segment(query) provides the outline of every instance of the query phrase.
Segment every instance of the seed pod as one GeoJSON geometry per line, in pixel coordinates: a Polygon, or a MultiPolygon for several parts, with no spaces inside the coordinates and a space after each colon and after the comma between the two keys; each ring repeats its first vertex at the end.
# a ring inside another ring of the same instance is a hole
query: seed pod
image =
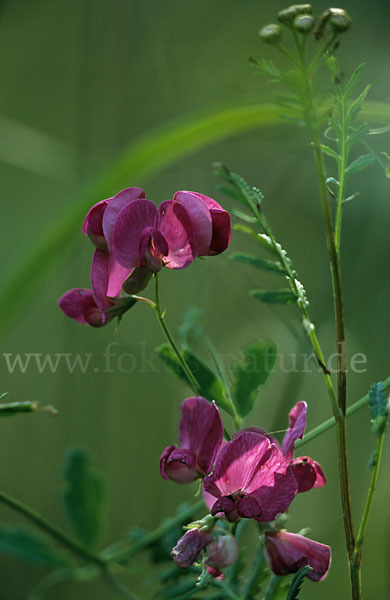
{"type": "Polygon", "coordinates": [[[280,26],[277,24],[270,24],[265,26],[259,31],[259,35],[262,40],[267,43],[273,45],[280,45],[282,38],[282,32],[280,26]]]}
{"type": "Polygon", "coordinates": [[[315,22],[314,16],[307,14],[303,14],[295,17],[293,24],[294,28],[301,33],[306,34],[310,33],[313,29],[315,22]]]}
{"type": "Polygon", "coordinates": [[[312,6],[309,4],[302,4],[300,5],[292,5],[286,9],[281,10],[278,14],[278,18],[280,22],[287,25],[291,24],[296,16],[303,14],[312,14],[312,6]]]}

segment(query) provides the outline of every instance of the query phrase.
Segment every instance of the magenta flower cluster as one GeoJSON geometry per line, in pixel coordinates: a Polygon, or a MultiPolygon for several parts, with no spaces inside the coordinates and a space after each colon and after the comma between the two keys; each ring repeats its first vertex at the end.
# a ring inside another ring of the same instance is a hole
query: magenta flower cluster
{"type": "MultiPolygon", "coordinates": [[[[237,432],[231,441],[225,441],[222,421],[217,405],[201,397],[193,397],[185,400],[181,405],[181,418],[179,428],[179,447],[173,445],[166,448],[160,457],[160,472],[162,477],[185,485],[201,477],[205,502],[211,514],[233,522],[240,518],[252,518],[260,522],[271,522],[280,514],[287,511],[296,494],[325,485],[326,479],[320,464],[308,457],[293,458],[295,441],[303,436],[306,424],[306,402],[298,402],[289,413],[289,425],[281,446],[273,436],[258,428],[248,428],[237,432]]],[[[330,562],[330,548],[294,534],[272,530],[266,533],[266,553],[271,569],[277,574],[291,573],[308,564],[312,567],[309,577],[319,581],[327,574],[330,562]]],[[[187,544],[177,545],[186,549],[187,555],[198,555],[200,550],[188,544],[196,539],[203,549],[207,544],[207,539],[186,535],[187,544]]],[[[173,555],[180,567],[180,557],[177,548],[173,555]]]]}
{"type": "Polygon", "coordinates": [[[231,229],[229,214],[213,199],[195,192],[181,191],[175,193],[173,199],[162,202],[158,207],[151,201],[145,198],[145,192],[139,188],[127,188],[112,198],[98,202],[87,213],[82,230],[95,246],[91,269],[91,289],[71,289],[60,298],[59,305],[66,315],[82,323],[97,327],[104,324],[114,317],[113,307],[122,290],[129,294],[135,294],[145,289],[153,274],[165,267],[171,269],[183,269],[192,263],[196,257],[214,255],[222,252],[229,246],[231,229]]]}

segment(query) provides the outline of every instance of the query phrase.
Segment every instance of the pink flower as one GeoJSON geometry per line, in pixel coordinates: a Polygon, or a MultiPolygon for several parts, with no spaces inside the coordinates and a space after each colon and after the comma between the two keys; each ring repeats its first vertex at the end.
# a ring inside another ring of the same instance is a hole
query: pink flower
{"type": "Polygon", "coordinates": [[[220,413],[214,402],[210,403],[202,397],[192,397],[185,400],[181,405],[182,414],[179,426],[179,433],[180,449],[175,446],[168,446],[163,452],[160,459],[160,472],[162,477],[183,484],[190,483],[198,478],[208,474],[212,467],[217,453],[222,443],[224,431],[220,413]]]}
{"type": "Polygon", "coordinates": [[[223,512],[229,521],[235,521],[238,517],[249,518],[254,518],[259,521],[271,521],[280,513],[288,509],[298,490],[297,484],[291,468],[289,459],[284,455],[277,443],[273,441],[265,434],[259,431],[244,431],[236,435],[232,441],[225,444],[218,454],[214,468],[211,474],[205,478],[203,484],[206,502],[210,509],[212,516],[223,512]]]}
{"type": "Polygon", "coordinates": [[[210,531],[203,531],[198,528],[194,528],[187,531],[178,541],[176,545],[172,550],[172,556],[175,563],[182,568],[187,568],[194,564],[198,559],[200,552],[205,549],[207,550],[206,564],[209,568],[209,572],[216,578],[221,578],[222,574],[219,569],[230,566],[236,562],[239,551],[236,539],[230,534],[224,534],[214,538],[210,531]]]}
{"type": "Polygon", "coordinates": [[[231,566],[235,563],[238,557],[239,551],[238,545],[235,537],[230,534],[225,534],[213,539],[207,546],[207,557],[206,564],[215,569],[219,569],[231,566]]]}
{"type": "Polygon", "coordinates": [[[177,565],[182,568],[187,568],[193,565],[196,561],[202,549],[213,539],[210,533],[206,532],[201,532],[199,528],[195,528],[187,531],[178,541],[176,545],[172,550],[172,558],[177,565]]]}
{"type": "Polygon", "coordinates": [[[331,557],[331,551],[330,547],[297,534],[290,533],[283,531],[265,531],[265,554],[269,567],[276,575],[281,576],[297,572],[301,568],[309,565],[312,569],[307,576],[313,581],[322,581],[326,576],[330,567],[331,557]]]}

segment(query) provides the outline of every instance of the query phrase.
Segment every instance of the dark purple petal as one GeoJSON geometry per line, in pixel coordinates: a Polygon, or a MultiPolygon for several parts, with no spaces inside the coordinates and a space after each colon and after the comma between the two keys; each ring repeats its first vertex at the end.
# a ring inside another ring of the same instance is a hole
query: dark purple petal
{"type": "Polygon", "coordinates": [[[170,479],[176,483],[185,484],[191,483],[200,477],[202,473],[196,465],[196,458],[191,450],[173,447],[174,449],[170,452],[168,456],[164,456],[164,452],[160,460],[160,472],[164,471],[166,478],[170,479]],[[164,463],[162,468],[162,462],[164,463]]]}
{"type": "Polygon", "coordinates": [[[200,193],[191,192],[197,197],[204,202],[210,212],[212,220],[212,238],[208,254],[213,255],[221,253],[227,248],[230,242],[231,233],[230,216],[228,212],[226,211],[213,199],[200,193]]]}
{"type": "Polygon", "coordinates": [[[169,479],[169,478],[166,472],[166,464],[169,457],[172,452],[176,449],[177,449],[177,446],[173,445],[166,447],[161,455],[160,460],[159,466],[160,468],[160,475],[161,475],[163,479],[169,479]]]}
{"type": "Polygon", "coordinates": [[[189,568],[197,559],[200,552],[204,546],[204,540],[201,531],[195,528],[188,531],[179,539],[176,545],[172,550],[172,556],[175,563],[182,568],[189,568]]]}
{"type": "Polygon", "coordinates": [[[164,261],[166,267],[172,269],[181,269],[186,267],[194,260],[195,256],[194,252],[191,246],[187,232],[191,226],[190,220],[186,210],[179,203],[169,200],[160,204],[159,209],[160,216],[159,229],[163,235],[167,242],[169,249],[164,261]]]}
{"type": "Polygon", "coordinates": [[[146,193],[140,188],[133,187],[124,189],[108,201],[109,203],[107,209],[104,213],[102,227],[108,248],[111,250],[113,232],[116,220],[119,213],[128,203],[134,200],[144,198],[146,193]]]}
{"type": "Polygon", "coordinates": [[[237,503],[237,511],[239,516],[245,518],[260,518],[262,514],[261,506],[257,499],[252,495],[248,495],[239,499],[237,503]]]}
{"type": "Polygon", "coordinates": [[[321,487],[326,484],[326,479],[323,471],[319,463],[308,457],[300,457],[293,460],[291,464],[294,476],[298,485],[298,492],[302,493],[308,491],[313,488],[321,487]]]}
{"type": "Polygon", "coordinates": [[[220,570],[210,566],[206,564],[206,568],[209,574],[215,579],[220,581],[224,579],[224,575],[220,570]]]}
{"type": "Polygon", "coordinates": [[[210,512],[213,517],[219,513],[225,513],[226,516],[230,513],[236,512],[236,505],[235,501],[225,496],[226,497],[219,498],[213,505],[210,512]]]}
{"type": "Polygon", "coordinates": [[[192,450],[197,460],[197,464],[204,474],[208,474],[212,467],[222,442],[224,431],[221,417],[218,409],[215,403],[211,403],[201,397],[192,397],[185,400],[181,405],[182,416],[180,421],[179,430],[179,439],[181,447],[192,450]]]}
{"type": "Polygon", "coordinates": [[[144,232],[141,238],[139,250],[140,262],[145,265],[148,269],[154,273],[160,271],[164,263],[164,259],[167,255],[169,250],[168,245],[164,237],[158,229],[148,228],[144,232]]]}
{"type": "Polygon", "coordinates": [[[299,438],[302,439],[306,425],[306,417],[307,405],[305,401],[300,401],[292,408],[289,414],[289,427],[283,439],[282,446],[283,453],[291,458],[293,453],[295,441],[299,438]]]}
{"type": "Polygon", "coordinates": [[[69,317],[83,324],[99,327],[103,325],[107,319],[104,314],[97,306],[92,290],[80,288],[70,290],[59,299],[59,305],[63,312],[69,317]]]}
{"type": "Polygon", "coordinates": [[[225,535],[221,535],[210,543],[207,547],[207,555],[208,555],[206,563],[210,566],[217,569],[228,567],[234,564],[238,558],[239,548],[236,539],[230,533],[225,535]]]}
{"type": "MultiPolygon", "coordinates": [[[[204,256],[209,254],[212,237],[212,220],[210,212],[205,204],[194,193],[186,191],[180,191],[175,193],[174,200],[182,205],[186,211],[189,218],[184,220],[183,224],[186,228],[190,243],[196,256],[204,256]]],[[[177,211],[177,217],[182,220],[182,211],[177,211]]]]}
{"type": "Polygon", "coordinates": [[[94,205],[87,214],[84,221],[82,229],[83,233],[88,236],[94,245],[98,248],[103,250],[107,250],[107,245],[103,230],[103,216],[109,204],[110,200],[103,200],[94,205]]]}
{"type": "Polygon", "coordinates": [[[145,199],[138,199],[127,203],[117,216],[112,237],[112,251],[115,258],[122,266],[130,269],[142,266],[142,261],[140,255],[140,247],[141,241],[149,228],[154,230],[157,226],[158,214],[157,209],[153,202],[145,199]]]}
{"type": "Polygon", "coordinates": [[[322,581],[326,576],[330,567],[331,555],[331,551],[329,546],[314,541],[302,536],[282,531],[267,531],[265,534],[265,553],[268,564],[270,568],[276,575],[281,576],[297,572],[301,568],[308,565],[313,569],[308,573],[307,577],[314,581],[322,581]]]}

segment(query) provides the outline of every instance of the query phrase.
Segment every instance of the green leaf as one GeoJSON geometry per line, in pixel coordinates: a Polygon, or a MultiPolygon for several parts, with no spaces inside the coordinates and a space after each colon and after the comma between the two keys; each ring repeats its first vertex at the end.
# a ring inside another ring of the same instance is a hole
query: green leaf
{"type": "Polygon", "coordinates": [[[246,417],[251,411],[258,395],[258,388],[265,384],[274,367],[276,359],[277,351],[275,343],[269,339],[262,342],[257,342],[246,346],[243,350],[243,359],[233,364],[232,368],[233,376],[232,395],[234,404],[240,417],[246,417]]]}
{"type": "Polygon", "coordinates": [[[74,448],[68,452],[65,469],[65,484],[64,499],[68,517],[75,533],[87,548],[93,547],[101,534],[105,515],[105,486],[102,477],[91,466],[91,459],[89,451],[81,448],[74,448]]]}
{"type": "Polygon", "coordinates": [[[361,79],[365,71],[366,64],[364,63],[360,65],[359,65],[354,71],[351,76],[345,87],[344,94],[346,98],[350,97],[353,93],[356,87],[356,86],[361,79]]]}
{"type": "Polygon", "coordinates": [[[299,569],[299,570],[295,575],[290,586],[286,600],[298,600],[300,589],[304,579],[312,569],[309,565],[299,569]]]}
{"type": "Polygon", "coordinates": [[[274,304],[289,304],[296,303],[298,298],[291,290],[287,289],[280,289],[278,290],[252,290],[250,293],[251,296],[265,303],[274,304]]]}
{"type": "Polygon", "coordinates": [[[277,273],[283,275],[287,274],[281,263],[279,262],[267,260],[247,254],[239,252],[236,252],[230,255],[230,257],[234,261],[243,263],[256,268],[277,273]]]}
{"type": "Polygon", "coordinates": [[[385,388],[383,382],[379,382],[372,385],[369,391],[369,407],[372,418],[375,419],[378,417],[384,417],[387,412],[387,407],[388,405],[385,394],[385,388]]]}
{"type": "Polygon", "coordinates": [[[231,214],[244,221],[252,224],[257,222],[257,220],[255,217],[248,215],[248,214],[234,208],[230,210],[231,214]]]}
{"type": "Polygon", "coordinates": [[[53,549],[47,540],[29,529],[19,525],[7,525],[5,524],[0,526],[0,551],[38,564],[53,568],[70,568],[72,565],[68,557],[53,549]]]}
{"type": "Polygon", "coordinates": [[[23,402],[14,402],[4,403],[0,404],[0,417],[10,416],[21,413],[28,413],[35,412],[38,408],[38,404],[34,402],[28,401],[23,402]]]}
{"type": "MultiPolygon", "coordinates": [[[[184,358],[200,386],[202,395],[211,402],[214,400],[219,407],[222,408],[232,415],[234,414],[232,407],[226,395],[224,386],[221,380],[188,348],[184,347],[181,351],[184,358]]],[[[187,377],[176,355],[168,343],[159,346],[155,349],[159,356],[170,369],[181,379],[190,386],[187,377]]]]}
{"type": "Polygon", "coordinates": [[[329,156],[333,158],[337,161],[341,160],[340,159],[340,157],[336,151],[328,146],[323,144],[320,144],[320,147],[323,152],[329,156]]]}
{"type": "Polygon", "coordinates": [[[361,171],[375,163],[375,156],[372,154],[366,154],[368,155],[363,155],[359,157],[349,164],[346,170],[346,173],[353,174],[361,171]]]}
{"type": "Polygon", "coordinates": [[[362,105],[371,88],[370,83],[361,93],[350,105],[347,110],[347,118],[351,124],[356,118],[358,114],[362,109],[362,105]]]}

